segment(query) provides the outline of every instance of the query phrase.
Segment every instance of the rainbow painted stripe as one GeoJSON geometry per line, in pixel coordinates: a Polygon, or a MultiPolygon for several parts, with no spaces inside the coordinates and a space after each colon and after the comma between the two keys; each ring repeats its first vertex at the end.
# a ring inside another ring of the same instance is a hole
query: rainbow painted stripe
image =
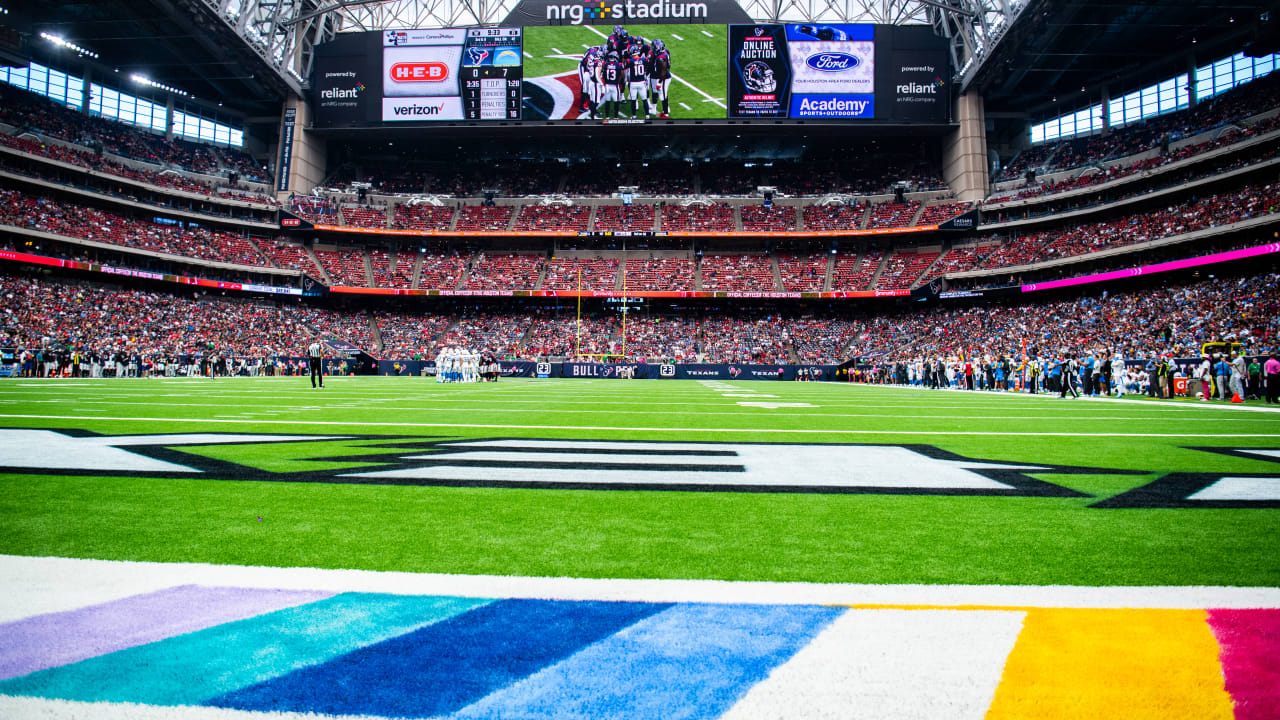
{"type": "Polygon", "coordinates": [[[0,623],[0,715],[22,715],[38,705],[52,718],[56,707],[75,707],[66,717],[93,716],[94,703],[130,703],[167,708],[200,706],[239,718],[239,711],[424,718],[729,718],[740,720],[770,717],[929,718],[1275,718],[1280,707],[1280,609],[1164,609],[954,608],[506,599],[184,585],[0,623]]]}

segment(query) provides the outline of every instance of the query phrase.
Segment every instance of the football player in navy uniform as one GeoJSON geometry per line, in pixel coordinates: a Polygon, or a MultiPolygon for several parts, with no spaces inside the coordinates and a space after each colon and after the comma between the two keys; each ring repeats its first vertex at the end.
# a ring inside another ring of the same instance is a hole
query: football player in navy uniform
{"type": "Polygon", "coordinates": [[[623,53],[629,45],[629,37],[627,31],[621,25],[614,26],[612,34],[606,39],[606,53],[623,53]]]}
{"type": "Polygon", "coordinates": [[[633,44],[629,50],[627,67],[628,71],[628,97],[630,105],[630,114],[632,118],[638,118],[637,109],[637,102],[646,118],[648,114],[648,62],[646,57],[639,46],[633,44]]]}
{"type": "Polygon", "coordinates": [[[660,101],[661,105],[661,118],[665,119],[669,118],[669,107],[668,92],[671,79],[671,63],[669,53],[661,39],[654,39],[651,46],[648,60],[649,64],[649,80],[650,90],[655,104],[660,101]]]}
{"type": "Polygon", "coordinates": [[[603,93],[602,100],[604,107],[604,118],[618,119],[619,106],[624,96],[627,68],[617,53],[610,52],[600,67],[600,81],[603,93]]]}
{"type": "Polygon", "coordinates": [[[579,76],[581,87],[581,99],[580,112],[588,113],[588,117],[594,118],[600,114],[599,104],[601,100],[600,85],[598,81],[599,68],[605,58],[605,49],[601,46],[594,46],[586,50],[580,63],[579,76]]]}

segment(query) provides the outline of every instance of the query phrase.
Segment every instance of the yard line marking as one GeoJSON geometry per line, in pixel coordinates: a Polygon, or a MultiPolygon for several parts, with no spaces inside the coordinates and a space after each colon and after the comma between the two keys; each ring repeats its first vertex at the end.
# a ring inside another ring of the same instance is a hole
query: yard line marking
{"type": "Polygon", "coordinates": [[[581,47],[585,49],[589,49],[593,46],[591,46],[584,43],[580,45],[582,46],[581,47]]]}
{"type": "Polygon", "coordinates": [[[705,30],[700,31],[707,37],[712,38],[716,37],[711,33],[705,30]]]}
{"type": "MultiPolygon", "coordinates": [[[[109,596],[117,596],[129,585],[156,589],[186,584],[251,588],[490,598],[535,598],[553,600],[609,600],[767,604],[836,604],[856,607],[1001,609],[1050,608],[1149,608],[1153,609],[1254,608],[1280,608],[1280,587],[1166,586],[898,585],[752,581],[619,579],[440,574],[381,571],[98,560],[0,555],[0,577],[7,592],[0,594],[0,617],[15,618],[29,616],[33,608],[44,613],[47,606],[67,611],[79,606],[65,598],[83,596],[96,588],[110,589],[109,596]]],[[[95,597],[84,597],[85,604],[103,601],[95,597]]]]}
{"type": "MultiPolygon", "coordinates": [[[[250,420],[238,418],[216,419],[18,414],[0,414],[0,418],[58,420],[79,420],[205,424],[240,424],[309,426],[459,428],[546,430],[667,432],[692,433],[823,434],[864,436],[881,435],[1040,437],[1081,437],[1079,432],[949,431],[917,430],[779,429],[739,428],[603,426],[500,424],[374,422],[362,421],[271,420],[250,420]]],[[[1280,433],[1104,433],[1090,432],[1090,437],[1181,438],[1280,438],[1280,433]]]]}
{"type": "Polygon", "coordinates": [[[684,38],[676,34],[672,33],[671,36],[677,40],[683,41],[685,39],[684,38]]]}
{"type": "Polygon", "coordinates": [[[552,47],[553,53],[556,55],[563,55],[564,53],[559,49],[555,47],[552,47]]]}
{"type": "Polygon", "coordinates": [[[692,111],[692,108],[688,105],[683,102],[679,102],[679,105],[688,111],[692,111]]]}
{"type": "Polygon", "coordinates": [[[533,59],[534,56],[529,53],[530,52],[524,51],[523,54],[527,59],[533,59]]]}

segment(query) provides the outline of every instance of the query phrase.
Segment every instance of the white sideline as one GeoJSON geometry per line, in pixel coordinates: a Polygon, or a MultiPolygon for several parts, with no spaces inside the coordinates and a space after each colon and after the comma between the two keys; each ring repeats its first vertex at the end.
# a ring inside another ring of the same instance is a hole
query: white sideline
{"type": "MultiPolygon", "coordinates": [[[[235,424],[343,427],[479,428],[486,429],[661,432],[716,434],[728,433],[881,436],[887,435],[922,436],[1080,437],[1081,432],[1050,432],[898,430],[794,429],[605,426],[454,423],[343,421],[324,421],[289,419],[278,420],[261,418],[245,419],[223,418],[212,419],[141,417],[20,414],[0,414],[0,418],[61,420],[182,423],[187,424],[235,424]]],[[[1182,438],[1280,438],[1280,433],[1110,433],[1090,432],[1089,437],[1182,438]]]]}
{"type": "Polygon", "coordinates": [[[1150,608],[1173,609],[1240,608],[1280,608],[1280,587],[1115,587],[965,585],[883,585],[651,579],[609,579],[434,574],[327,569],[117,561],[0,555],[0,623],[40,614],[71,610],[157,589],[186,584],[243,587],[496,598],[776,604],[815,604],[905,607],[1066,608],[1150,608]]]}

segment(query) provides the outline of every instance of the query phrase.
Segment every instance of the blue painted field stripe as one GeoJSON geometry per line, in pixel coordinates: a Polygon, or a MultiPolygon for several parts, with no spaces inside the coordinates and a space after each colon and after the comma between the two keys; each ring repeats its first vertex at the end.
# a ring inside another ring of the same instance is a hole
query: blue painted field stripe
{"type": "Polygon", "coordinates": [[[191,705],[308,666],[463,613],[491,601],[465,598],[347,593],[303,606],[287,609],[50,669],[0,683],[0,694],[28,695],[86,701],[130,702],[159,705],[191,705]]]}
{"type": "Polygon", "coordinates": [[[298,671],[209,701],[214,706],[243,709],[405,717],[427,717],[450,713],[573,654],[582,648],[671,606],[665,604],[610,602],[577,602],[534,600],[503,600],[435,625],[348,654],[324,664],[298,671]]]}
{"type": "Polygon", "coordinates": [[[759,606],[690,604],[678,606],[624,630],[558,664],[491,695],[451,716],[457,720],[544,720],[550,718],[665,720],[713,718],[720,716],[775,667],[787,661],[845,610],[818,606],[759,606]]]}

